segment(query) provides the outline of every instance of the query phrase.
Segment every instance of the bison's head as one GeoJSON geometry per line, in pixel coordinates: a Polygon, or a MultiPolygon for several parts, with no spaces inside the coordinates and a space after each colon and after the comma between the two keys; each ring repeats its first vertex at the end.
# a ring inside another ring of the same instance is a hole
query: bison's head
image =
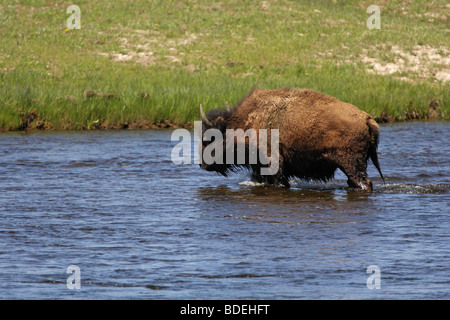
{"type": "Polygon", "coordinates": [[[212,110],[205,114],[201,104],[200,107],[200,112],[202,120],[202,125],[201,148],[198,149],[203,155],[200,167],[205,170],[210,171],[215,171],[225,176],[231,170],[230,166],[226,164],[225,151],[226,146],[225,135],[227,127],[227,123],[231,116],[232,112],[227,102],[226,104],[226,110],[212,110]],[[205,154],[211,154],[216,159],[221,159],[221,161],[215,161],[212,163],[207,158],[205,162],[205,154]],[[216,148],[220,143],[222,148],[216,148]]]}

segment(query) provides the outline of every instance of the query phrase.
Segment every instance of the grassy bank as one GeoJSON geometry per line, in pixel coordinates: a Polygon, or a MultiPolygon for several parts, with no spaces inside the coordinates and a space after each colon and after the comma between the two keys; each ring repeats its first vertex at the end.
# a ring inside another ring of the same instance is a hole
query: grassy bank
{"type": "Polygon", "coordinates": [[[253,87],[265,88],[294,87],[311,88],[356,105],[381,121],[435,118],[450,118],[449,46],[448,42],[450,6],[444,1],[378,1],[381,12],[381,29],[367,29],[366,22],[370,15],[365,10],[373,3],[368,1],[213,1],[79,1],[75,2],[27,0],[21,1],[0,1],[0,130],[47,129],[142,128],[172,125],[184,126],[199,118],[198,106],[201,102],[206,110],[224,106],[225,100],[235,104],[253,87]],[[81,29],[67,30],[66,21],[70,15],[65,10],[74,3],[81,9],[81,29]]]}

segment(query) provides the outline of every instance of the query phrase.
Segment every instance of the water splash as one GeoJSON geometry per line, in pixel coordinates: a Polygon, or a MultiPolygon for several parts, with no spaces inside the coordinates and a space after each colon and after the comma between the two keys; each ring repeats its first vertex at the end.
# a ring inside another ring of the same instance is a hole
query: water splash
{"type": "Polygon", "coordinates": [[[380,185],[377,190],[377,192],[388,193],[395,193],[416,194],[441,194],[450,193],[450,184],[422,184],[424,185],[419,184],[399,183],[387,183],[384,185],[380,185]]]}

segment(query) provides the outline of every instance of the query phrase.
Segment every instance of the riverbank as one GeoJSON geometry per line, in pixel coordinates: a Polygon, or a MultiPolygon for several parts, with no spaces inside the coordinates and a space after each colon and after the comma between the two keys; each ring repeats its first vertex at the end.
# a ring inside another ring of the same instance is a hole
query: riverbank
{"type": "MultiPolygon", "coordinates": [[[[179,122],[163,119],[151,122],[145,119],[141,119],[140,121],[131,122],[125,121],[126,122],[109,123],[106,119],[90,121],[84,125],[74,126],[69,123],[64,124],[63,127],[59,127],[39,117],[39,115],[33,110],[26,113],[21,113],[21,122],[19,127],[5,128],[1,128],[0,132],[17,131],[29,132],[39,130],[121,130],[128,129],[132,130],[143,129],[156,129],[179,128],[183,128],[192,129],[194,126],[193,121],[179,122]]],[[[437,108],[435,102],[431,102],[427,112],[423,114],[419,114],[415,111],[411,110],[401,118],[393,118],[389,115],[384,113],[377,117],[375,119],[377,123],[384,123],[408,121],[415,121],[419,120],[426,121],[432,121],[447,120],[437,108]]]]}
{"type": "Polygon", "coordinates": [[[144,128],[189,127],[200,118],[198,107],[201,102],[206,110],[223,107],[227,100],[233,106],[255,86],[264,89],[286,87],[310,88],[353,104],[375,117],[378,122],[430,119],[450,119],[450,53],[447,42],[450,6],[443,1],[416,1],[405,4],[380,3],[381,15],[381,29],[367,29],[369,2],[351,1],[340,3],[331,0],[318,3],[281,1],[217,2],[208,0],[191,2],[169,1],[162,3],[107,1],[81,1],[77,3],[81,12],[81,29],[67,29],[67,4],[56,1],[35,1],[31,4],[0,4],[0,131],[41,130],[137,129],[144,128]]]}

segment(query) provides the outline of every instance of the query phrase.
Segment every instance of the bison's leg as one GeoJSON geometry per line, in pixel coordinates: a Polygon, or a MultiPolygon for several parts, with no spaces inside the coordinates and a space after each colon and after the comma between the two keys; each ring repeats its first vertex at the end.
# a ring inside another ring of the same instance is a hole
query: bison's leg
{"type": "Polygon", "coordinates": [[[283,175],[281,173],[277,173],[276,175],[271,176],[267,176],[271,184],[281,187],[290,188],[290,185],[288,179],[283,175]]]}
{"type": "Polygon", "coordinates": [[[264,177],[260,175],[259,172],[257,172],[253,171],[251,175],[251,180],[257,183],[265,183],[264,179],[262,178],[264,177]]]}
{"type": "Polygon", "coordinates": [[[367,167],[367,161],[363,159],[352,159],[348,161],[344,161],[338,166],[344,173],[348,178],[347,183],[350,188],[355,188],[368,191],[372,191],[373,189],[372,182],[368,179],[366,171],[367,167]]]}
{"type": "Polygon", "coordinates": [[[348,176],[349,180],[348,178],[347,182],[349,186],[350,187],[368,191],[372,191],[373,189],[372,182],[366,177],[352,176],[348,176]]]}
{"type": "Polygon", "coordinates": [[[284,175],[283,170],[283,161],[282,157],[280,157],[279,162],[279,167],[278,172],[273,175],[262,175],[261,172],[261,166],[257,165],[258,166],[252,166],[252,173],[251,177],[253,181],[261,183],[264,183],[280,187],[290,188],[290,185],[287,177],[284,175]]]}
{"type": "Polygon", "coordinates": [[[289,188],[291,186],[290,185],[287,178],[283,176],[280,172],[274,175],[262,175],[258,172],[253,171],[251,177],[252,181],[254,181],[260,183],[264,183],[276,186],[289,188]]]}
{"type": "Polygon", "coordinates": [[[284,174],[283,170],[284,166],[284,159],[280,154],[278,161],[278,171],[273,175],[262,175],[261,170],[262,166],[260,164],[251,166],[252,173],[251,177],[254,182],[264,183],[280,187],[290,188],[290,185],[288,179],[284,174]]]}

